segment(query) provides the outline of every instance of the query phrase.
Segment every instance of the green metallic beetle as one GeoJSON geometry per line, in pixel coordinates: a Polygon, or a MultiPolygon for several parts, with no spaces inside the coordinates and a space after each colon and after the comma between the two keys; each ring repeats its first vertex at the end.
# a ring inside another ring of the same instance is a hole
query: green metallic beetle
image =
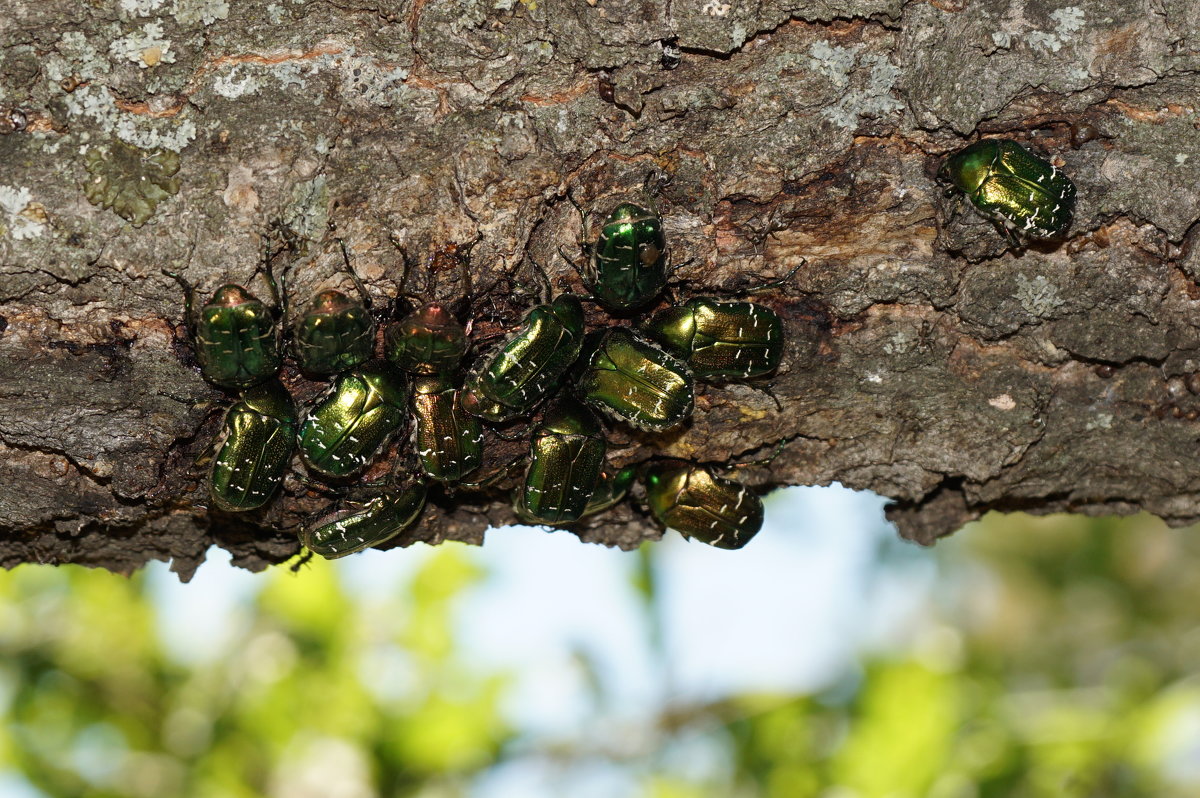
{"type": "Polygon", "coordinates": [[[691,416],[694,406],[694,384],[691,372],[686,364],[626,328],[610,328],[600,335],[594,350],[580,372],[577,388],[584,400],[611,416],[641,429],[657,432],[665,431],[681,424],[691,416]]]}
{"type": "Polygon", "coordinates": [[[336,559],[388,541],[412,525],[418,518],[425,504],[426,490],[424,483],[417,483],[405,489],[387,489],[365,502],[353,502],[354,510],[346,512],[341,508],[321,518],[313,524],[303,526],[298,535],[301,543],[311,551],[328,559],[336,559]]]}
{"type": "Polygon", "coordinates": [[[747,302],[725,302],[702,297],[689,300],[681,305],[660,310],[641,329],[665,349],[687,363],[696,378],[708,381],[752,379],[770,374],[780,365],[783,348],[783,324],[778,314],[763,305],[747,302]]]}
{"type": "Polygon", "coordinates": [[[295,448],[297,416],[292,398],[277,379],[271,379],[247,390],[239,401],[227,409],[216,445],[210,477],[210,492],[215,508],[229,512],[240,512],[258,509],[270,500],[280,485],[295,448]]]}
{"type": "Polygon", "coordinates": [[[526,316],[520,328],[492,353],[481,360],[470,373],[462,400],[463,407],[467,412],[499,424],[530,412],[543,397],[557,385],[579,356],[584,339],[584,316],[579,297],[565,293],[550,303],[536,306],[526,316]]]}
{"type": "Polygon", "coordinates": [[[583,516],[599,480],[605,463],[606,443],[599,421],[585,405],[565,397],[551,405],[533,432],[530,447],[530,459],[524,484],[513,491],[513,507],[519,518],[530,523],[553,525],[569,523],[583,516]]]}
{"type": "Polygon", "coordinates": [[[678,531],[685,536],[723,549],[741,549],[760,531],[764,518],[764,511],[761,499],[742,484],[732,480],[716,476],[707,467],[682,461],[670,461],[651,464],[644,473],[647,502],[653,516],[667,527],[678,531]]]}
{"type": "MultiPolygon", "coordinates": [[[[667,246],[661,217],[653,207],[653,196],[662,179],[658,172],[650,172],[644,188],[650,207],[627,202],[619,204],[604,221],[594,245],[586,242],[583,246],[585,261],[581,276],[593,299],[615,315],[627,315],[645,307],[663,291],[667,282],[667,246]]],[[[580,209],[585,238],[588,230],[588,215],[580,209]]]]}
{"type": "Polygon", "coordinates": [[[414,374],[443,374],[452,372],[457,368],[468,348],[468,337],[466,329],[442,303],[432,302],[423,305],[388,327],[385,337],[385,353],[389,360],[401,369],[414,374]]]}
{"type": "Polygon", "coordinates": [[[405,422],[407,398],[403,377],[386,362],[376,360],[343,372],[310,412],[300,428],[299,443],[302,459],[309,468],[326,477],[339,479],[351,476],[365,469],[375,455],[405,422]]]}
{"type": "Polygon", "coordinates": [[[1073,183],[1061,170],[1030,152],[1015,141],[1000,139],[987,139],[975,143],[949,156],[938,171],[938,181],[951,184],[948,193],[956,191],[964,193],[977,211],[992,222],[1014,244],[1017,236],[1028,238],[1053,238],[1062,234],[1070,227],[1076,200],[1076,189],[1073,183]]]}
{"type": "Polygon", "coordinates": [[[316,296],[308,309],[297,321],[293,329],[293,347],[299,367],[308,374],[324,377],[336,374],[365,362],[373,357],[375,337],[375,323],[371,313],[370,296],[349,263],[349,257],[342,243],[342,252],[346,270],[354,281],[360,300],[356,302],[338,290],[324,290],[316,296]]]}
{"type": "Polygon", "coordinates": [[[270,309],[241,286],[233,284],[222,285],[201,308],[198,320],[193,312],[195,292],[193,286],[180,275],[164,270],[164,274],[173,278],[183,287],[185,294],[185,321],[204,377],[214,384],[227,389],[242,390],[276,375],[281,365],[280,347],[275,323],[281,306],[277,288],[268,266],[265,273],[273,295],[274,307],[270,309]]]}
{"type": "MultiPolygon", "coordinates": [[[[412,374],[448,374],[457,369],[469,346],[469,331],[457,318],[460,303],[466,302],[471,290],[468,254],[473,244],[464,247],[451,243],[440,247],[430,256],[424,271],[426,282],[423,297],[408,293],[401,294],[416,305],[405,317],[389,326],[385,335],[385,355],[398,367],[412,374]],[[453,272],[458,272],[458,282],[450,290],[458,293],[458,298],[450,301],[441,301],[435,298],[442,276],[453,272]]],[[[414,272],[405,253],[405,284],[414,272]]]]}
{"type": "Polygon", "coordinates": [[[460,481],[480,467],[483,460],[483,434],[480,419],[464,412],[461,406],[461,391],[449,380],[436,376],[417,377],[413,382],[412,409],[415,418],[414,443],[423,471],[429,478],[442,482],[452,483],[460,481]]]}
{"type": "Polygon", "coordinates": [[[595,489],[582,514],[581,518],[601,513],[617,505],[627,497],[630,489],[637,478],[639,470],[639,466],[630,466],[614,471],[610,466],[604,465],[595,489]]]}

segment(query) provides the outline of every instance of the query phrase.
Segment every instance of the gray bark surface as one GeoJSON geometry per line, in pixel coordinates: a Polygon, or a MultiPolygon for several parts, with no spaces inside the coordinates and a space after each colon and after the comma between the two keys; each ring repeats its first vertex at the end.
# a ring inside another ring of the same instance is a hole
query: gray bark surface
{"type": "MultiPolygon", "coordinates": [[[[284,229],[298,248],[275,259],[297,307],[323,287],[348,288],[331,222],[380,306],[404,287],[405,269],[396,242],[420,265],[437,245],[471,242],[477,338],[511,329],[534,300],[531,258],[547,267],[560,290],[581,285],[558,251],[578,253],[582,228],[565,192],[602,211],[635,194],[651,168],[671,176],[660,198],[682,297],[764,281],[804,264],[787,285],[761,298],[787,319],[788,349],[773,388],[783,410],[765,393],[741,384],[700,388],[695,419],[678,433],[651,436],[618,428],[611,435],[618,464],[663,454],[715,462],[752,460],[792,437],[769,467],[745,468],[739,477],[760,486],[839,483],[892,497],[891,517],[905,536],[927,543],[991,509],[1107,514],[1146,510],[1178,525],[1200,519],[1200,471],[1195,468],[1200,382],[1200,251],[1193,247],[1200,210],[1200,22],[1190,1],[990,0],[787,2],[780,0],[423,0],[231,2],[227,0],[6,0],[0,31],[0,565],[78,562],[124,572],[164,558],[186,579],[214,542],[254,569],[296,554],[295,524],[329,501],[293,475],[269,510],[242,518],[207,513],[204,473],[192,463],[210,442],[230,397],[201,380],[185,340],[181,291],[160,269],[178,270],[207,294],[224,282],[248,282],[260,261],[262,232],[284,229]],[[986,221],[944,197],[932,178],[942,157],[982,134],[1004,134],[1055,160],[1079,186],[1076,220],[1065,244],[1011,250],[986,221]],[[664,69],[662,41],[677,40],[683,64],[664,69]]],[[[396,545],[451,539],[481,542],[484,528],[514,521],[504,488],[439,499],[396,545]]],[[[583,540],[631,548],[661,532],[634,503],[575,529],[583,540]]],[[[323,389],[288,369],[285,380],[301,401],[323,389]]],[[[493,461],[519,454],[523,443],[497,443],[493,461]]]]}

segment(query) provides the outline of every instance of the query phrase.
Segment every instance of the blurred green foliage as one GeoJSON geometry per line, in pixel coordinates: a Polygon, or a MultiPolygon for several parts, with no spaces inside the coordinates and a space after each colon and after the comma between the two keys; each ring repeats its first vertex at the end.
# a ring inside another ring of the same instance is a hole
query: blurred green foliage
{"type": "Polygon", "coordinates": [[[20,568],[0,578],[0,682],[9,686],[9,700],[0,734],[0,770],[13,769],[49,796],[279,796],[460,795],[469,774],[492,763],[512,733],[500,717],[499,704],[507,681],[504,673],[481,672],[455,658],[448,619],[459,594],[482,575],[451,546],[429,558],[410,585],[365,610],[352,604],[331,563],[314,561],[300,578],[282,568],[269,575],[232,655],[188,669],[172,661],[157,638],[143,574],[127,578],[81,568],[20,568]],[[394,683],[397,670],[419,688],[400,696],[379,695],[364,674],[364,661],[386,662],[381,675],[394,683]]]}
{"type": "MultiPolygon", "coordinates": [[[[1032,518],[1019,515],[988,517],[930,551],[882,545],[875,576],[915,558],[936,560],[938,575],[917,611],[886,616],[882,635],[865,636],[859,662],[827,689],[812,695],[729,694],[699,705],[662,705],[648,728],[622,735],[637,745],[616,745],[602,733],[549,742],[516,726],[506,708],[518,675],[462,655],[454,615],[487,575],[478,558],[448,544],[425,558],[413,578],[367,603],[352,598],[337,566],[313,561],[299,577],[283,567],[265,576],[248,616],[230,621],[238,632],[230,653],[199,664],[179,663],[161,642],[143,574],[128,579],[75,567],[18,569],[0,576],[0,767],[49,796],[255,798],[467,796],[487,771],[514,761],[539,762],[566,771],[598,762],[626,776],[644,798],[1075,798],[1181,798],[1200,794],[1200,683],[1191,675],[1200,652],[1200,580],[1194,579],[1200,546],[1193,532],[1167,529],[1155,519],[1032,518]]],[[[629,592],[647,612],[646,649],[664,659],[655,546],[631,556],[629,592]]],[[[600,663],[579,652],[596,705],[606,701],[600,663]]]]}

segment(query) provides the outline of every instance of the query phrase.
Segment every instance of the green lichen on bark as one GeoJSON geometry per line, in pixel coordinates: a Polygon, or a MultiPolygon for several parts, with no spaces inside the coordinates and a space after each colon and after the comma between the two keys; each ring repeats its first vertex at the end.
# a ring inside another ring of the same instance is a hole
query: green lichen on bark
{"type": "Polygon", "coordinates": [[[86,167],[89,177],[84,185],[85,196],[92,204],[105,209],[110,209],[136,227],[142,226],[153,216],[160,203],[177,194],[180,189],[180,180],[176,175],[180,168],[180,157],[178,153],[162,149],[147,151],[114,139],[107,144],[89,149],[86,156],[86,167]]]}

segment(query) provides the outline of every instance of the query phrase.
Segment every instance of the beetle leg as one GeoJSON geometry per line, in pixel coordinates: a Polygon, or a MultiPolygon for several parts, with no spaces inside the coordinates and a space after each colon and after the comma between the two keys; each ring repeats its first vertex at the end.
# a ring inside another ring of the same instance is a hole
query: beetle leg
{"type": "Polygon", "coordinates": [[[965,201],[965,196],[960,194],[954,187],[948,187],[943,193],[944,199],[950,199],[958,195],[958,199],[949,203],[949,212],[946,221],[947,226],[953,223],[957,218],[965,201]]]}
{"type": "MultiPolygon", "coordinates": [[[[476,225],[477,231],[481,226],[480,220],[471,210],[467,200],[466,193],[457,162],[453,171],[453,177],[457,191],[459,203],[463,211],[476,225]]],[[[475,239],[479,240],[481,234],[475,239]]]]}
{"type": "Polygon", "coordinates": [[[531,429],[531,425],[527,424],[523,428],[516,432],[505,434],[498,430],[494,429],[492,431],[498,437],[506,441],[517,441],[528,437],[531,429]]]}
{"type": "MultiPolygon", "coordinates": [[[[397,238],[394,232],[389,230],[388,241],[399,253],[404,268],[401,278],[397,281],[399,289],[397,298],[403,297],[418,306],[424,302],[421,297],[409,292],[409,281],[412,275],[413,269],[412,259],[406,247],[397,238]]],[[[394,321],[396,315],[396,303],[394,301],[391,316],[394,321]]],[[[426,284],[425,288],[427,293],[430,286],[426,284]]]]}
{"type": "Polygon", "coordinates": [[[657,206],[657,197],[661,191],[671,180],[671,176],[663,171],[656,168],[649,171],[643,183],[643,192],[647,201],[649,208],[655,215],[660,215],[657,206]]]}
{"type": "Polygon", "coordinates": [[[288,310],[286,291],[281,295],[277,282],[274,276],[271,262],[273,255],[269,233],[262,233],[263,247],[263,253],[261,263],[257,270],[262,272],[269,288],[272,299],[273,309],[277,319],[286,319],[288,310]]]}
{"type": "MultiPolygon", "coordinates": [[[[564,249],[560,246],[558,249],[559,256],[583,279],[583,274],[580,268],[572,258],[568,255],[564,249]]],[[[585,250],[591,248],[585,244],[585,250]]],[[[590,257],[590,255],[585,255],[586,257],[590,257]]]]}
{"type": "Polygon", "coordinates": [[[313,491],[327,498],[336,499],[340,499],[342,494],[336,490],[321,482],[312,478],[301,472],[296,472],[296,478],[305,489],[313,491]]]}
{"type": "Polygon", "coordinates": [[[192,464],[193,468],[200,469],[206,468],[212,461],[220,447],[221,441],[219,435],[200,451],[193,460],[192,464]]]}
{"type": "Polygon", "coordinates": [[[550,276],[546,269],[530,256],[526,252],[526,259],[536,267],[537,274],[540,274],[545,289],[542,298],[542,304],[549,304],[553,294],[554,286],[550,276]]]}
{"type": "Polygon", "coordinates": [[[759,386],[751,384],[747,386],[754,390],[760,391],[770,397],[775,404],[778,412],[782,412],[783,408],[779,399],[769,384],[759,386]]]}
{"type": "Polygon", "coordinates": [[[349,257],[347,248],[343,239],[339,238],[337,240],[342,254],[344,265],[344,269],[350,276],[354,284],[364,306],[369,313],[372,310],[373,304],[371,297],[361,280],[352,266],[349,257]]]}
{"type": "Polygon", "coordinates": [[[995,229],[1004,237],[1011,247],[1016,248],[1022,248],[1021,242],[1009,228],[995,220],[990,220],[995,229]]]}
{"type": "Polygon", "coordinates": [[[584,242],[583,246],[588,247],[587,241],[589,237],[588,234],[588,225],[589,213],[585,211],[575,198],[572,188],[566,189],[566,197],[580,215],[581,223],[581,238],[584,242]]]}
{"type": "Polygon", "coordinates": [[[728,464],[730,469],[744,468],[765,466],[773,462],[788,444],[800,436],[800,432],[781,439],[777,442],[772,452],[766,458],[754,461],[728,464]]]}
{"type": "Polygon", "coordinates": [[[193,342],[193,348],[196,337],[196,328],[193,314],[194,302],[194,289],[193,285],[179,274],[162,269],[163,274],[172,278],[178,282],[184,290],[185,298],[185,326],[189,336],[189,340],[193,342]]]}
{"type": "MultiPolygon", "coordinates": [[[[473,482],[460,482],[451,486],[446,486],[447,490],[452,493],[461,490],[483,490],[488,488],[505,478],[511,475],[514,466],[523,462],[526,458],[522,455],[496,468],[489,474],[473,482]]],[[[528,432],[528,427],[524,432],[528,432]]]]}
{"type": "Polygon", "coordinates": [[[807,260],[801,257],[801,262],[790,270],[787,274],[782,277],[754,287],[744,289],[735,293],[742,294],[754,294],[763,292],[787,283],[795,274],[798,270],[807,264],[807,260]]]}
{"type": "MultiPolygon", "coordinates": [[[[694,258],[690,258],[678,264],[673,264],[667,271],[666,276],[668,280],[677,272],[687,267],[696,261],[694,258]]],[[[689,281],[680,281],[684,283],[689,281]]]]}

